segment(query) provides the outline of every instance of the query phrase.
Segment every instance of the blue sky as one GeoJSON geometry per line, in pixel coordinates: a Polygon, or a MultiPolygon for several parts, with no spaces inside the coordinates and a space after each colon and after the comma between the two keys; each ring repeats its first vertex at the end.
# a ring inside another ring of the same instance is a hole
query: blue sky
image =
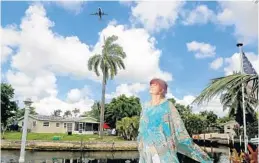
{"type": "MultiPolygon", "coordinates": [[[[103,36],[117,35],[119,38],[118,42],[124,49],[127,55],[126,63],[126,70],[120,71],[115,80],[109,82],[107,88],[107,101],[121,94],[140,96],[142,102],[149,100],[148,89],[148,81],[154,77],[160,77],[167,81],[169,85],[168,97],[175,97],[179,103],[187,105],[194,99],[209,82],[213,78],[230,74],[234,71],[239,69],[238,50],[235,44],[239,41],[245,42],[244,50],[258,72],[259,66],[258,55],[258,7],[252,2],[142,2],[69,2],[61,1],[59,2],[2,2],[1,31],[3,35],[1,47],[2,81],[12,84],[15,89],[16,99],[21,101],[27,97],[33,98],[37,111],[42,114],[50,114],[54,109],[71,110],[76,107],[84,111],[89,110],[94,100],[99,100],[101,96],[101,86],[100,79],[87,70],[87,60],[90,56],[100,52],[103,41],[103,36]],[[96,11],[100,7],[109,14],[101,21],[95,16],[88,15],[96,11]]],[[[194,109],[197,112],[203,110],[213,110],[220,116],[224,115],[218,98],[214,98],[212,102],[194,109]]]]}

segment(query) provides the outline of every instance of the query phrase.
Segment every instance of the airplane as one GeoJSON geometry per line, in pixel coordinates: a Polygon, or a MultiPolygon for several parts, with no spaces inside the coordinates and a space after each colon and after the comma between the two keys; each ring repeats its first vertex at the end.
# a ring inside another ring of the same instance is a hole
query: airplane
{"type": "Polygon", "coordinates": [[[91,15],[98,15],[99,16],[99,20],[101,20],[103,15],[109,15],[105,13],[104,13],[100,7],[98,8],[98,12],[90,14],[91,15]]]}

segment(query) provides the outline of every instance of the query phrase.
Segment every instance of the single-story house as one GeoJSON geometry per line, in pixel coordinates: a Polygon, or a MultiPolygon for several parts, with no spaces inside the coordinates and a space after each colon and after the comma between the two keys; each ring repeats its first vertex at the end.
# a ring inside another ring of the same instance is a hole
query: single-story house
{"type": "MultiPolygon", "coordinates": [[[[77,133],[87,134],[91,134],[98,133],[99,127],[99,123],[95,118],[89,117],[72,117],[68,118],[52,116],[40,115],[29,115],[28,120],[28,124],[27,128],[31,131],[29,132],[38,133],[71,133],[79,134],[77,133]]],[[[23,126],[23,117],[18,120],[18,124],[19,126],[23,126]]]]}
{"type": "Polygon", "coordinates": [[[229,121],[225,123],[224,123],[223,127],[224,125],[224,133],[229,134],[231,136],[235,136],[236,134],[234,130],[235,126],[239,124],[234,120],[230,120],[232,121],[229,121]]]}

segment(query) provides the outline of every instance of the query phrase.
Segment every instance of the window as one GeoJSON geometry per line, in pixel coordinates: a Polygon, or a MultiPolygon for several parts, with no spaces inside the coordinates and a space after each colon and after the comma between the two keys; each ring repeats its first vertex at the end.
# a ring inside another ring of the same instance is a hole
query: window
{"type": "Polygon", "coordinates": [[[33,121],[33,127],[37,126],[36,125],[36,121],[33,121]]]}
{"type": "Polygon", "coordinates": [[[66,128],[66,123],[64,123],[64,128],[66,128]]]}
{"type": "Polygon", "coordinates": [[[230,129],[232,127],[228,126],[227,125],[227,129],[230,129]]]}
{"type": "Polygon", "coordinates": [[[59,127],[60,125],[60,123],[56,123],[56,127],[59,127]]]}
{"type": "Polygon", "coordinates": [[[43,126],[48,127],[49,126],[49,122],[43,122],[43,126]]]}
{"type": "Polygon", "coordinates": [[[22,127],[24,124],[24,122],[22,122],[22,127]]]}

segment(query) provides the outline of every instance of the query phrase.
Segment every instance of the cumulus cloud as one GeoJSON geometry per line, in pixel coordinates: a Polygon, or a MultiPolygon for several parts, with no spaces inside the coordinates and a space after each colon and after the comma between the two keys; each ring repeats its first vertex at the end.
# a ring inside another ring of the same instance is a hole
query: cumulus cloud
{"type": "Polygon", "coordinates": [[[116,87],[116,91],[109,94],[106,94],[106,98],[109,99],[111,99],[119,96],[123,94],[128,97],[133,96],[138,96],[138,93],[145,91],[147,89],[147,85],[145,84],[138,83],[135,83],[131,84],[122,84],[116,87]]]}
{"type": "MultiPolygon", "coordinates": [[[[84,43],[76,36],[68,36],[66,37],[52,31],[52,29],[55,25],[55,22],[51,21],[47,16],[45,8],[41,4],[37,3],[30,6],[26,11],[19,26],[11,25],[0,28],[2,34],[1,47],[5,47],[1,57],[6,61],[9,57],[11,64],[10,69],[5,75],[6,80],[15,88],[17,99],[22,100],[27,97],[33,98],[39,109],[42,113],[46,110],[53,108],[66,108],[80,106],[90,106],[93,100],[88,95],[84,95],[82,89],[74,88],[69,91],[65,100],[60,100],[58,96],[57,83],[57,76],[75,77],[83,79],[89,79],[95,81],[100,81],[101,77],[97,77],[93,72],[89,72],[87,68],[87,61],[89,57],[101,51],[101,47],[103,44],[103,36],[117,35],[119,38],[118,42],[124,49],[127,55],[125,60],[126,70],[120,71],[115,81],[127,83],[138,82],[146,82],[154,77],[160,77],[167,81],[172,80],[172,74],[161,70],[159,66],[159,60],[161,56],[161,51],[155,47],[156,41],[145,29],[139,28],[128,28],[123,25],[117,25],[116,22],[111,23],[99,33],[99,41],[90,49],[89,45],[84,43]]],[[[129,87],[133,93],[138,93],[136,86],[133,88],[129,87]]]]}
{"type": "Polygon", "coordinates": [[[192,111],[195,113],[198,113],[202,111],[212,111],[216,114],[221,117],[227,115],[228,111],[227,110],[223,111],[223,107],[220,102],[220,98],[218,97],[213,98],[212,100],[207,103],[204,103],[200,105],[194,104],[192,104],[192,103],[196,97],[193,95],[188,94],[182,97],[184,98],[181,99],[174,96],[170,89],[169,89],[166,97],[169,98],[174,98],[178,104],[185,105],[185,106],[190,105],[192,107],[192,111]]]}
{"type": "Polygon", "coordinates": [[[182,13],[183,20],[182,21],[183,24],[186,25],[203,24],[207,24],[209,22],[214,20],[215,18],[215,13],[205,5],[200,5],[195,8],[196,9],[190,10],[184,10],[182,13]]]}
{"type": "Polygon", "coordinates": [[[65,10],[73,12],[76,14],[79,14],[83,9],[84,5],[86,2],[87,1],[79,0],[75,0],[71,1],[65,0],[61,0],[54,2],[59,6],[64,8],[65,10]]]}
{"type": "Polygon", "coordinates": [[[193,52],[195,52],[195,57],[200,59],[203,58],[214,57],[216,53],[216,51],[215,53],[216,47],[207,43],[201,42],[193,41],[191,42],[190,42],[186,44],[187,46],[188,51],[193,52]]]}
{"type": "Polygon", "coordinates": [[[223,63],[223,59],[224,58],[220,57],[216,59],[210,63],[210,68],[216,70],[218,70],[221,66],[222,68],[223,63]]]}
{"type": "Polygon", "coordinates": [[[89,97],[82,98],[76,102],[70,103],[67,102],[60,99],[56,96],[49,96],[34,102],[32,106],[34,106],[39,114],[47,115],[51,115],[52,114],[54,110],[60,109],[63,113],[67,110],[73,111],[72,110],[75,108],[80,109],[80,113],[82,113],[86,111],[90,111],[91,110],[91,106],[94,104],[94,100],[87,98],[89,97]]]}
{"type": "Polygon", "coordinates": [[[165,1],[161,2],[149,1],[150,2],[144,1],[138,1],[135,6],[131,8],[132,15],[132,19],[133,23],[139,23],[143,25],[148,31],[154,32],[158,32],[163,29],[168,29],[174,25],[179,17],[179,12],[182,8],[184,6],[184,2],[182,1],[165,1]]]}
{"type": "Polygon", "coordinates": [[[163,79],[169,81],[173,80],[172,74],[168,72],[161,70],[159,66],[159,62],[161,55],[161,51],[155,47],[156,42],[155,38],[151,36],[145,29],[139,28],[128,28],[122,25],[113,25],[109,24],[104,30],[100,32],[100,41],[96,44],[94,53],[100,53],[100,46],[103,45],[103,37],[105,37],[113,35],[117,35],[119,39],[118,38],[118,43],[122,46],[127,55],[127,56],[124,60],[125,65],[126,69],[119,71],[118,75],[114,78],[122,82],[126,83],[134,82],[132,83],[139,82],[147,82],[154,77],[158,77],[163,79]]]}
{"type": "Polygon", "coordinates": [[[215,97],[212,99],[207,103],[206,103],[199,105],[192,105],[192,109],[194,113],[198,113],[202,111],[212,111],[220,117],[222,117],[226,115],[227,115],[228,111],[227,108],[224,112],[223,109],[223,107],[221,103],[220,104],[220,99],[219,97],[215,97]]]}
{"type": "Polygon", "coordinates": [[[181,13],[182,23],[185,25],[208,24],[207,23],[211,22],[222,27],[234,27],[234,35],[238,40],[238,42],[242,42],[245,44],[250,44],[258,41],[258,5],[250,1],[244,2],[246,1],[218,1],[218,8],[214,11],[208,8],[208,6],[203,4],[199,5],[195,8],[191,10],[187,9],[183,9],[181,13]]]}
{"type": "Polygon", "coordinates": [[[245,44],[252,43],[257,40],[258,42],[258,5],[252,2],[248,1],[249,2],[240,1],[236,2],[232,1],[218,1],[220,7],[220,11],[217,13],[217,17],[218,23],[224,26],[233,26],[235,30],[234,34],[238,39],[239,42],[243,42],[245,44]]]}

